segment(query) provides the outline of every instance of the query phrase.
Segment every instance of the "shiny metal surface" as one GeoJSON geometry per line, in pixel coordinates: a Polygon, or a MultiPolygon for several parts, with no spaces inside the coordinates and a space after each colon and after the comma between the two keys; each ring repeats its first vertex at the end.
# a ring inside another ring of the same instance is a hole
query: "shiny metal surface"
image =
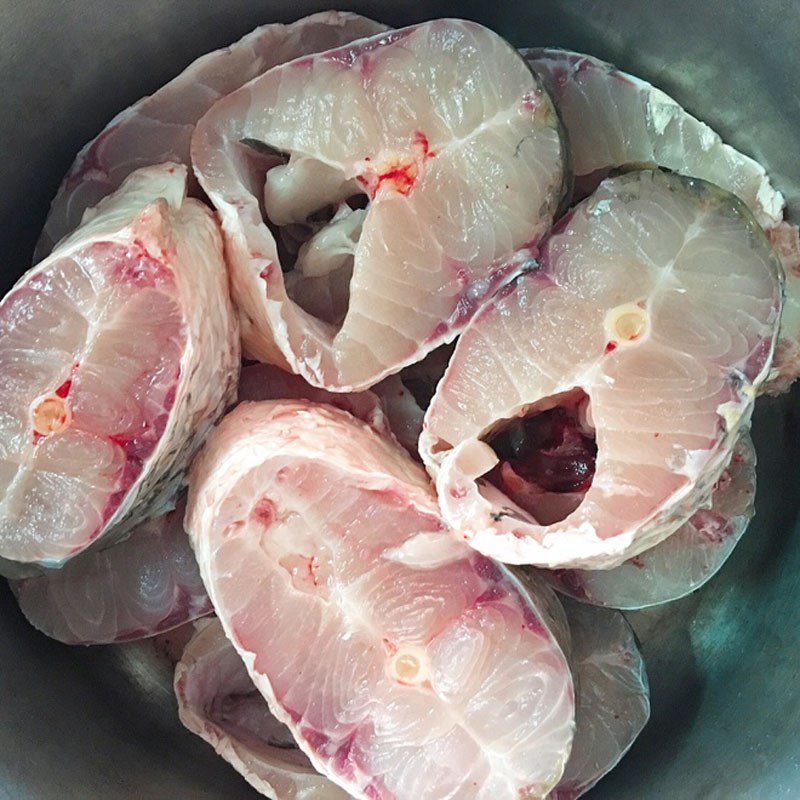
{"type": "MultiPolygon", "coordinates": [[[[757,518],[728,564],[707,589],[679,603],[629,616],[642,640],[653,692],[653,719],[630,755],[590,796],[596,800],[718,800],[800,798],[800,538],[798,534],[800,427],[797,390],[780,400],[761,400],[755,418],[755,439],[759,454],[757,518]]],[[[0,286],[5,290],[26,266],[49,201],[77,149],[117,111],[163,83],[196,56],[230,42],[260,23],[296,18],[326,5],[296,0],[138,0],[134,4],[96,0],[0,0],[0,73],[3,77],[3,102],[0,106],[0,286]]],[[[207,746],[179,728],[169,687],[169,668],[145,645],[70,651],[27,628],[4,585],[0,590],[0,784],[1,800],[242,799],[256,796],[207,746]]],[[[794,73],[800,30],[800,11],[795,0],[561,0],[503,0],[494,3],[466,2],[369,2],[340,4],[396,25],[443,14],[471,17],[490,25],[519,45],[559,45],[596,54],[663,87],[737,146],[765,162],[797,213],[800,207],[800,101],[794,73]]]]}

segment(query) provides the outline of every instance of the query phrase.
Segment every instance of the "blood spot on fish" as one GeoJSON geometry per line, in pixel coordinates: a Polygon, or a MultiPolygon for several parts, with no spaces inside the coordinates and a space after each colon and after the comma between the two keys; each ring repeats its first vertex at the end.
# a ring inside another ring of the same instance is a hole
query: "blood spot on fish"
{"type": "MultiPolygon", "coordinates": [[[[356,178],[371,200],[380,192],[392,192],[404,195],[408,195],[421,177],[424,171],[425,162],[437,154],[430,149],[429,141],[423,132],[417,131],[412,136],[410,153],[399,155],[386,161],[377,172],[373,167],[365,171],[356,178]]],[[[364,161],[372,163],[372,159],[365,157],[364,161]]]]}
{"type": "Polygon", "coordinates": [[[604,349],[605,354],[608,354],[616,350],[618,346],[616,342],[612,341],[610,341],[606,344],[605,351],[604,349]]]}
{"type": "Polygon", "coordinates": [[[494,585],[481,594],[475,601],[476,605],[487,603],[503,599],[507,596],[507,592],[499,585],[494,585]]]}
{"type": "Polygon", "coordinates": [[[641,556],[636,556],[629,559],[627,563],[635,567],[640,570],[645,568],[645,562],[641,556]]]}
{"type": "Polygon", "coordinates": [[[353,731],[338,748],[333,757],[333,769],[339,774],[349,780],[355,780],[355,765],[351,759],[351,755],[357,732],[353,731]]]}
{"type": "Polygon", "coordinates": [[[541,92],[533,91],[527,91],[522,97],[522,105],[525,110],[531,111],[535,111],[540,104],[542,96],[541,92]]]}
{"type": "Polygon", "coordinates": [[[262,497],[255,504],[251,512],[251,518],[263,525],[268,528],[276,519],[276,507],[273,501],[266,497],[262,497]]]}
{"type": "Polygon", "coordinates": [[[473,563],[476,574],[483,579],[489,582],[494,583],[500,582],[503,577],[501,570],[495,562],[485,556],[477,555],[474,559],[473,563]]]}
{"type": "Polygon", "coordinates": [[[301,736],[305,739],[311,748],[318,753],[322,754],[326,754],[330,744],[330,738],[326,735],[310,727],[306,726],[300,729],[301,736]]]}
{"type": "Polygon", "coordinates": [[[259,273],[259,277],[264,280],[268,281],[272,273],[273,268],[273,264],[270,260],[259,273]]]}

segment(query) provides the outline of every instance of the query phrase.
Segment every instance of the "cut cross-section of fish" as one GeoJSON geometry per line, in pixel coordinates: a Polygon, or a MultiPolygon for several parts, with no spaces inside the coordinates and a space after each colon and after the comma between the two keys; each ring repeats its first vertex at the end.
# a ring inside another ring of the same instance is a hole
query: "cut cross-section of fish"
{"type": "Polygon", "coordinates": [[[191,731],[205,740],[257,790],[272,800],[347,800],[349,795],[336,785],[316,772],[307,757],[297,746],[289,730],[272,715],[266,702],[254,685],[240,656],[227,638],[219,622],[214,619],[193,636],[175,669],[175,689],[181,721],[191,731]]]}
{"type": "Polygon", "coordinates": [[[568,137],[571,160],[575,175],[578,199],[588,194],[613,170],[649,166],[663,167],[687,176],[706,180],[738,196],[750,209],[769,237],[786,270],[786,298],[773,369],[765,388],[771,392],[784,391],[800,374],[800,240],[797,227],[784,221],[785,201],[759,163],[723,142],[717,133],[683,109],[676,101],[652,85],[590,56],[556,49],[531,49],[522,51],[529,63],[544,81],[560,112],[568,137]]]}
{"type": "Polygon", "coordinates": [[[239,367],[239,334],[230,301],[220,233],[210,211],[198,201],[185,199],[186,169],[169,164],[137,171],[118,190],[86,215],[84,224],[47,259],[25,274],[0,304],[0,558],[55,567],[75,555],[115,526],[119,536],[140,522],[161,512],[175,496],[188,460],[235,393],[239,367]]]}
{"type": "Polygon", "coordinates": [[[445,519],[483,553],[507,562],[552,567],[611,568],[655,545],[683,524],[709,497],[751,415],[754,398],[769,369],[780,316],[782,268],[765,235],[740,200],[709,183],[657,171],[641,171],[606,180],[592,197],[578,205],[554,230],[542,246],[539,270],[525,275],[492,300],[463,334],[427,413],[419,449],[435,479],[445,519]]]}
{"type": "Polygon", "coordinates": [[[204,55],[156,92],[118,114],[101,133],[81,150],[64,178],[52,205],[35,253],[36,262],[49,254],[57,241],[79,227],[84,212],[120,186],[124,179],[136,169],[169,161],[190,166],[190,144],[196,123],[218,100],[274,66],[306,54],[326,50],[384,30],[385,26],[354,14],[330,11],[312,15],[288,25],[270,24],[258,28],[231,46],[204,55]]]}
{"type": "Polygon", "coordinates": [[[611,570],[565,570],[541,571],[541,575],[559,591],[585,603],[621,609],[639,609],[678,599],[701,587],[721,568],[744,533],[754,513],[755,485],[755,452],[748,433],[743,433],[735,449],[730,462],[712,491],[710,508],[701,508],[673,534],[659,544],[611,570]]]}
{"type": "Polygon", "coordinates": [[[547,93],[519,54],[494,33],[472,22],[438,20],[363,40],[351,46],[280,65],[217,103],[198,125],[192,143],[192,157],[200,182],[219,211],[227,241],[234,297],[239,309],[246,353],[255,359],[287,366],[315,385],[336,390],[366,388],[456,336],[484,300],[525,263],[550,224],[564,193],[563,148],[557,116],[547,93]]]}
{"type": "Polygon", "coordinates": [[[482,798],[543,798],[559,779],[571,745],[574,695],[566,661],[533,597],[506,571],[446,533],[425,471],[397,445],[343,411],[328,406],[286,401],[239,405],[215,430],[192,470],[187,524],[205,583],[224,628],[277,719],[286,724],[315,767],[357,798],[482,798]]]}
{"type": "MultiPolygon", "coordinates": [[[[32,575],[11,583],[23,613],[34,626],[51,637],[68,644],[95,644],[126,641],[154,636],[210,613],[211,607],[184,528],[185,497],[181,497],[176,508],[135,528],[127,539],[102,550],[94,547],[80,554],[59,570],[35,569],[32,575]]],[[[368,424],[381,435],[392,438],[392,434],[379,397],[368,391],[356,394],[332,393],[310,386],[301,378],[270,365],[254,364],[242,368],[239,384],[238,400],[303,399],[330,403],[351,413],[368,424]]]]}
{"type": "Polygon", "coordinates": [[[644,662],[637,646],[633,632],[620,612],[588,607],[566,600],[565,609],[570,629],[571,643],[570,661],[576,686],[576,732],[571,755],[559,784],[549,796],[547,800],[575,800],[591,788],[621,760],[646,724],[650,716],[649,687],[644,662]]]}
{"type": "Polygon", "coordinates": [[[48,570],[39,575],[10,583],[21,608],[30,623],[48,636],[64,643],[88,645],[127,641],[154,636],[206,615],[212,611],[183,523],[185,496],[172,511],[138,526],[125,541],[102,550],[91,549],[73,559],[59,570],[48,570]]]}

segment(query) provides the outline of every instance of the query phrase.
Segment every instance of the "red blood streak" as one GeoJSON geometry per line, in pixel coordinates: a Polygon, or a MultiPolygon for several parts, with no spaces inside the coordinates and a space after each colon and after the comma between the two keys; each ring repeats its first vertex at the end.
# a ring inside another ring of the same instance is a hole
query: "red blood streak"
{"type": "Polygon", "coordinates": [[[58,387],[55,391],[56,396],[62,398],[66,398],[68,395],[72,384],[72,380],[68,378],[62,385],[58,387]]]}

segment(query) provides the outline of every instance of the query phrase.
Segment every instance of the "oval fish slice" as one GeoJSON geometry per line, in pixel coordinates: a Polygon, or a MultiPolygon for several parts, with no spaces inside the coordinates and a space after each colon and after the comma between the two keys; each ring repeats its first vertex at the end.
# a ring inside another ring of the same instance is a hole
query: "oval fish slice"
{"type": "MultiPolygon", "coordinates": [[[[196,123],[215,102],[275,65],[306,54],[324,50],[385,30],[385,26],[351,13],[329,11],[308,16],[288,25],[272,24],[261,26],[232,45],[202,56],[167,84],[114,117],[100,134],[81,150],[64,178],[54,199],[36,249],[34,261],[39,261],[50,253],[57,242],[80,225],[84,212],[119,187],[125,178],[136,169],[169,161],[190,166],[190,142],[196,123]]],[[[190,183],[190,191],[196,194],[197,186],[190,183]]]]}
{"type": "Polygon", "coordinates": [[[559,122],[548,96],[518,53],[493,32],[471,22],[438,20],[362,40],[356,44],[280,65],[217,103],[196,126],[191,154],[200,183],[220,213],[228,245],[233,291],[240,312],[245,350],[251,358],[288,367],[313,384],[338,391],[366,388],[453,338],[487,297],[524,264],[549,225],[565,191],[559,122]],[[253,153],[272,154],[272,167],[265,170],[253,153]]]}
{"type": "Polygon", "coordinates": [[[768,373],[780,316],[782,267],[762,231],[740,200],[702,181],[646,170],[606,180],[592,197],[578,205],[554,230],[542,247],[539,270],[526,275],[488,304],[462,336],[426,416],[419,449],[436,481],[444,518],[482,553],[504,561],[549,567],[610,568],[653,546],[677,529],[705,502],[728,461],[740,431],[748,425],[756,393],[768,373]],[[562,492],[570,503],[556,515],[552,501],[562,492]],[[517,439],[490,447],[508,426],[517,439]],[[506,464],[529,489],[526,494],[512,482],[506,464]]]}
{"type": "Polygon", "coordinates": [[[217,429],[194,468],[190,489],[188,527],[206,586],[225,630],[274,715],[287,725],[316,768],[358,798],[542,798],[557,782],[567,757],[572,733],[573,694],[566,661],[534,601],[509,573],[445,534],[425,472],[399,447],[341,410],[301,402],[242,403],[217,429]]]}
{"type": "Polygon", "coordinates": [[[259,792],[272,800],[346,800],[348,794],[315,771],[305,754],[297,747],[288,729],[272,715],[266,702],[254,685],[241,658],[225,635],[220,623],[214,619],[193,636],[176,667],[174,684],[181,722],[191,731],[205,740],[259,792]]]}
{"type": "MultiPolygon", "coordinates": [[[[97,644],[127,641],[155,636],[210,613],[212,609],[183,525],[185,494],[179,500],[176,508],[135,528],[127,539],[101,550],[95,547],[75,557],[59,570],[39,570],[22,580],[12,581],[11,585],[21,609],[30,623],[47,635],[67,644],[97,644]]],[[[346,410],[364,421],[383,436],[392,437],[380,400],[370,392],[355,394],[333,394],[310,386],[301,378],[269,365],[255,364],[242,368],[238,391],[238,400],[296,399],[301,398],[330,403],[346,410]]]]}
{"type": "Polygon", "coordinates": [[[529,63],[545,82],[558,108],[567,131],[579,199],[590,193],[612,169],[648,166],[663,167],[687,176],[704,179],[736,195],[749,207],[759,224],[763,227],[783,262],[786,273],[786,298],[773,368],[765,388],[772,393],[786,390],[800,374],[800,240],[797,226],[785,222],[785,201],[759,163],[724,143],[716,132],[690,114],[665,93],[648,83],[590,56],[556,49],[530,49],[521,51],[529,63]]]}
{"type": "Polygon", "coordinates": [[[46,259],[24,275],[0,304],[0,558],[25,564],[59,566],[113,529],[118,538],[142,521],[163,512],[175,496],[190,457],[234,395],[239,368],[239,336],[229,297],[220,235],[211,212],[198,201],[185,198],[186,169],[167,164],[134,172],[117,191],[85,216],[84,224],[46,259]]]}
{"type": "Polygon", "coordinates": [[[659,544],[611,570],[566,570],[544,571],[540,573],[558,591],[584,603],[627,610],[644,608],[678,599],[699,588],[712,578],[723,565],[744,533],[754,514],[756,475],[755,467],[756,455],[748,432],[741,435],[730,462],[713,489],[710,508],[698,509],[686,523],[659,544]]]}
{"type": "Polygon", "coordinates": [[[209,614],[212,608],[201,579],[183,524],[185,494],[175,509],[138,526],[125,541],[102,550],[91,549],[72,560],[58,571],[48,570],[41,574],[10,583],[22,611],[31,624],[45,634],[63,643],[88,645],[129,641],[157,635],[209,614]]]}
{"type": "Polygon", "coordinates": [[[571,755],[559,784],[549,796],[547,800],[575,800],[587,792],[622,759],[645,726],[650,716],[649,686],[644,662],[637,646],[633,632],[622,614],[615,611],[588,607],[566,600],[565,608],[571,639],[570,661],[576,686],[576,732],[571,755]]]}

